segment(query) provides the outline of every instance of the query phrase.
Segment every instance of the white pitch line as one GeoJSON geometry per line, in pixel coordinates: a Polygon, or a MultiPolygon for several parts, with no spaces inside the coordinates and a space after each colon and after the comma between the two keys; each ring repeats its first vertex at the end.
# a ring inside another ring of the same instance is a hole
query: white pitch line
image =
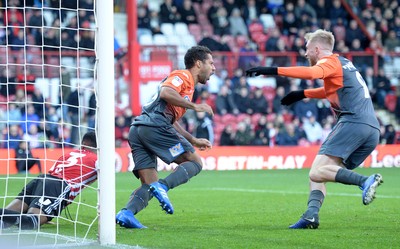
{"type": "MultiPolygon", "coordinates": [[[[180,191],[194,191],[192,190],[199,191],[223,191],[238,192],[259,193],[285,194],[296,195],[308,195],[309,193],[310,192],[291,191],[273,190],[253,189],[231,188],[221,188],[215,187],[217,188],[197,188],[193,189],[193,188],[188,189],[184,188],[180,189],[180,191]]],[[[345,193],[340,193],[328,192],[328,196],[345,196],[356,197],[360,197],[361,193],[357,194],[345,193]]],[[[400,199],[400,196],[381,195],[380,196],[378,192],[377,197],[377,198],[390,199],[400,199]]],[[[119,189],[115,191],[120,193],[125,192],[131,192],[134,190],[123,189],[119,189]]]]}
{"type": "MultiPolygon", "coordinates": [[[[308,192],[292,191],[271,190],[253,189],[230,188],[229,188],[200,188],[196,190],[221,191],[241,192],[258,193],[268,193],[283,194],[304,195],[308,195],[309,193],[308,192]]],[[[329,192],[328,195],[331,196],[344,196],[359,197],[361,193],[357,194],[343,193],[339,193],[329,192]]],[[[379,198],[394,199],[400,199],[400,196],[396,196],[380,195],[378,193],[377,197],[379,198]]],[[[190,189],[191,191],[194,189],[190,189]]]]}

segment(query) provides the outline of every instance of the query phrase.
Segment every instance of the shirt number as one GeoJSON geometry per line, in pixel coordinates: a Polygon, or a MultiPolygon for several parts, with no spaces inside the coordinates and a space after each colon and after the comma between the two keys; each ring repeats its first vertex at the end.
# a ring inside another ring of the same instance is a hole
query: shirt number
{"type": "Polygon", "coordinates": [[[366,83],[361,75],[357,70],[356,72],[356,76],[358,81],[363,88],[364,92],[364,97],[366,98],[370,98],[370,95],[369,90],[366,84],[366,83]]]}

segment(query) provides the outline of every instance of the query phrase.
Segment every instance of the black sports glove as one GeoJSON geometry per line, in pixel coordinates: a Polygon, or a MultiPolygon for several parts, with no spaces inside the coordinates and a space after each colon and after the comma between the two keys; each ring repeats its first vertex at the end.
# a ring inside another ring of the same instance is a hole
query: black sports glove
{"type": "Polygon", "coordinates": [[[283,105],[289,105],[293,104],[293,103],[303,99],[307,97],[304,94],[304,90],[300,90],[298,91],[293,91],[289,93],[285,96],[282,98],[281,103],[283,105]]]}
{"type": "Polygon", "coordinates": [[[247,70],[246,71],[246,76],[252,77],[254,73],[254,76],[265,75],[278,75],[277,68],[278,67],[253,67],[255,68],[251,68],[247,70]]]}

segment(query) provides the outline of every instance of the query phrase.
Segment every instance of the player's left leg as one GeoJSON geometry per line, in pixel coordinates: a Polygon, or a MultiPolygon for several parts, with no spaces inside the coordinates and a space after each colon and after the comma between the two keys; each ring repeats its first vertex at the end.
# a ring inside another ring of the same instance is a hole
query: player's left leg
{"type": "Polygon", "coordinates": [[[176,187],[189,181],[193,177],[200,173],[202,169],[202,162],[200,156],[196,152],[192,152],[188,151],[178,157],[175,162],[179,164],[172,173],[165,178],[158,180],[162,183],[167,186],[168,190],[176,187]]]}

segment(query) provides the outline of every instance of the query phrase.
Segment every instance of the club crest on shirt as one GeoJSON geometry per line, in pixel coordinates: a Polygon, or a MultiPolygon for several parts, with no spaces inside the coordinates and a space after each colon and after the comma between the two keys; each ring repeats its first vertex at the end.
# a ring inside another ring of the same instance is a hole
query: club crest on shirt
{"type": "Polygon", "coordinates": [[[183,147],[181,143],[179,143],[173,146],[174,147],[169,148],[169,151],[173,157],[175,157],[183,153],[184,151],[183,147]]]}
{"type": "Polygon", "coordinates": [[[173,85],[177,87],[178,87],[183,84],[183,80],[179,77],[178,76],[174,76],[174,77],[171,82],[172,82],[173,85]]]}

